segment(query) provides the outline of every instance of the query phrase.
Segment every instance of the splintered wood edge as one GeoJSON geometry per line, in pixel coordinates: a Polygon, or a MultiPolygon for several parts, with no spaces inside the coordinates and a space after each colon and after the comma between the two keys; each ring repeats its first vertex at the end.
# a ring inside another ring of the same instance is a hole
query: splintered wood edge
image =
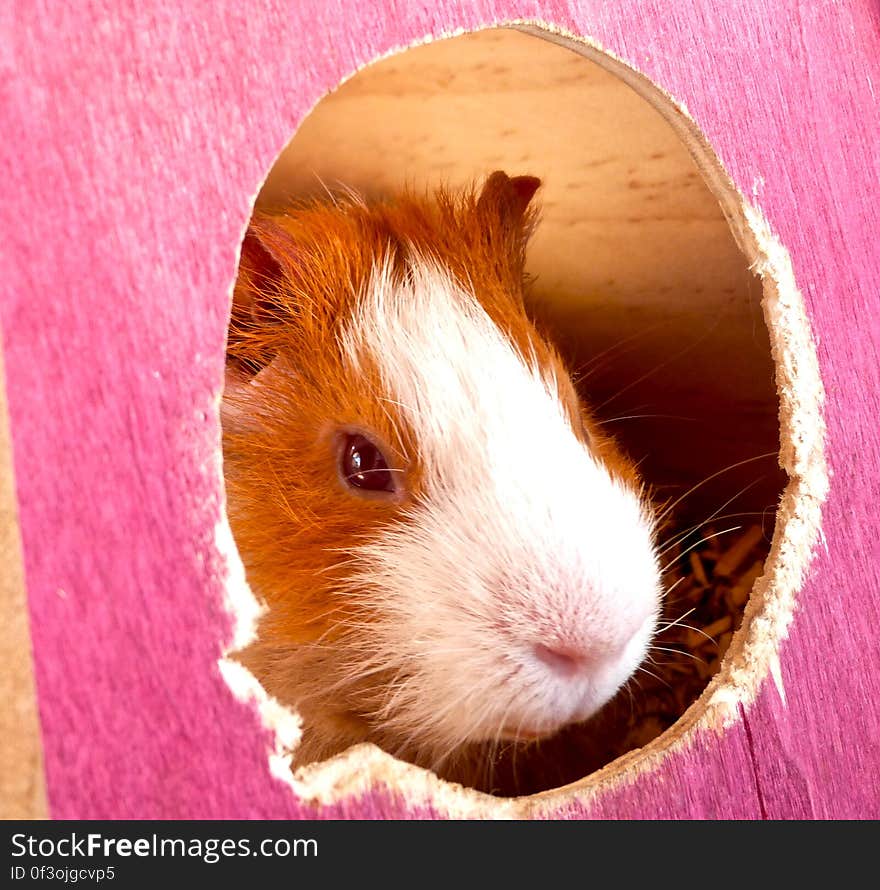
{"type": "MultiPolygon", "coordinates": [[[[254,677],[229,656],[253,638],[260,609],[247,585],[239,556],[224,516],[219,527],[217,546],[230,565],[227,605],[236,620],[235,640],[221,660],[221,671],[236,697],[255,703],[264,726],[274,734],[275,746],[268,754],[271,773],[289,786],[300,801],[317,806],[356,802],[357,798],[380,790],[414,808],[421,808],[447,818],[528,818],[549,816],[567,805],[587,806],[596,796],[630,783],[660,767],[666,757],[692,745],[701,734],[722,731],[739,719],[740,708],[750,704],[769,675],[785,700],[778,651],[787,634],[800,590],[821,534],[821,508],[829,487],[825,455],[824,395],[813,337],[803,300],[796,283],[790,256],[760,212],[742,196],[684,106],[638,71],[593,41],[537,20],[515,20],[491,25],[487,29],[508,27],[570,49],[619,77],[664,117],[690,151],[703,178],[717,199],[740,249],[763,282],[762,308],[769,333],[779,401],[780,441],[779,463],[789,477],[777,512],[774,535],[762,575],[755,581],[742,620],[718,671],[700,697],[673,726],[648,745],[625,754],[599,770],[569,785],[527,796],[504,799],[442,780],[430,771],[402,762],[371,744],[358,745],[326,761],[290,771],[291,756],[300,736],[300,716],[268,696],[254,677]]],[[[467,29],[458,29],[393,49],[368,64],[426,43],[470,33],[467,29]]]]}

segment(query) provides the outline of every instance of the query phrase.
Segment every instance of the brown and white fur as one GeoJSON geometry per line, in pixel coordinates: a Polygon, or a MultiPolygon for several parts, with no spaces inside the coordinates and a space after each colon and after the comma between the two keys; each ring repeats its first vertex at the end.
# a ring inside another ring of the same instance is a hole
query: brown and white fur
{"type": "Polygon", "coordinates": [[[284,214],[256,214],[244,243],[233,308],[223,409],[225,468],[230,522],[253,590],[269,607],[259,626],[259,640],[240,656],[272,695],[299,709],[306,729],[296,763],[316,760],[362,740],[426,766],[443,767],[499,741],[540,739],[593,714],[618,690],[645,657],[656,626],[661,598],[653,513],[633,466],[597,428],[555,349],[531,322],[524,307],[524,249],[536,219],[529,203],[540,181],[495,172],[482,188],[367,203],[354,195],[292,206],[284,214]],[[363,435],[384,456],[393,485],[381,492],[357,490],[340,470],[340,450],[363,435]]]}

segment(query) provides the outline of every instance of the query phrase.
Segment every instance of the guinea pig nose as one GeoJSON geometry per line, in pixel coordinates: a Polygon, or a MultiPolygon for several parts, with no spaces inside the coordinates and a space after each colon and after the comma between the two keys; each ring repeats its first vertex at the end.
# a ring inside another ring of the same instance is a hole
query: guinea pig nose
{"type": "Polygon", "coordinates": [[[593,660],[588,653],[563,645],[557,645],[549,646],[542,643],[538,643],[533,646],[533,651],[536,657],[556,673],[566,677],[571,676],[579,672],[593,660]]]}

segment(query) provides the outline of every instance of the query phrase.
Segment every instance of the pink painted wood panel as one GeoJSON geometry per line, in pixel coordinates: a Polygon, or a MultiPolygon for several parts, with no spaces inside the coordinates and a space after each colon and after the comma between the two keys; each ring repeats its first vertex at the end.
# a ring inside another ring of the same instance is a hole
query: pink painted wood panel
{"type": "MultiPolygon", "coordinates": [[[[880,104],[880,16],[874,0],[844,0],[835,4],[758,0],[726,5],[707,0],[491,2],[194,2],[126,4],[91,0],[77,4],[17,3],[0,12],[1,141],[0,314],[50,806],[55,817],[310,817],[316,814],[267,773],[266,738],[250,710],[233,699],[215,667],[230,630],[213,536],[220,508],[215,461],[219,440],[216,395],[221,385],[224,333],[237,247],[257,188],[276,155],[318,97],[358,67],[391,49],[433,35],[519,18],[547,21],[592,37],[653,79],[689,108],[744,194],[752,194],[791,254],[817,336],[828,400],[829,458],[835,475],[823,525],[827,547],[813,565],[782,660],[785,704],[770,684],[739,725],[667,760],[656,773],[562,815],[570,817],[851,817],[880,815],[880,717],[877,710],[880,609],[880,452],[878,426],[880,104]]],[[[377,789],[322,812],[327,816],[388,817],[431,815],[377,789]]]]}

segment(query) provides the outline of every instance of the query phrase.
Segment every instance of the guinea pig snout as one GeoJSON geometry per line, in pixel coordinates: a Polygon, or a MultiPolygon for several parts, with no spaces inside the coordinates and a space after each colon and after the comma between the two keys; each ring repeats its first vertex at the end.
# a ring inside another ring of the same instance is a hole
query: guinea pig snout
{"type": "Polygon", "coordinates": [[[503,737],[524,741],[545,737],[558,731],[567,724],[587,719],[611,698],[641,661],[655,622],[650,616],[635,627],[633,621],[561,627],[547,624],[541,629],[520,638],[511,655],[522,665],[522,674],[518,674],[520,687],[511,689],[501,731],[503,737]]]}
{"type": "Polygon", "coordinates": [[[539,584],[527,581],[516,584],[507,579],[496,588],[496,601],[504,604],[493,622],[507,642],[509,657],[523,665],[523,669],[533,682],[552,685],[560,690],[579,688],[597,689],[613,682],[622,682],[643,658],[655,625],[658,598],[651,582],[626,588],[610,585],[601,586],[592,581],[555,579],[539,584]]]}

